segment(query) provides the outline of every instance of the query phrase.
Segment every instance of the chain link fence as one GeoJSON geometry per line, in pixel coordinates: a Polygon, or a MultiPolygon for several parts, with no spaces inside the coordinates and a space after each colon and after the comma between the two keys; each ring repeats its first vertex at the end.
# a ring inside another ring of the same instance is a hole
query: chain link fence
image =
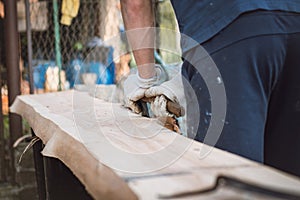
{"type": "MultiPolygon", "coordinates": [[[[101,41],[105,40],[111,36],[118,34],[120,30],[121,18],[118,0],[92,0],[70,1],[66,0],[60,1],[39,1],[33,0],[30,4],[30,14],[32,33],[32,59],[34,83],[37,92],[54,91],[59,89],[57,86],[58,82],[62,82],[62,89],[73,88],[77,72],[86,61],[90,65],[91,71],[98,72],[97,69],[102,64],[106,64],[111,56],[113,49],[107,47],[101,46],[101,41]],[[91,48],[97,48],[97,55],[88,61],[84,59],[91,48]],[[58,74],[59,70],[61,73],[60,77],[58,74]]],[[[24,63],[24,78],[28,80],[28,67],[28,59],[26,29],[25,22],[26,22],[24,10],[26,5],[21,0],[18,4],[19,16],[19,28],[21,40],[21,56],[24,63]]],[[[113,83],[113,76],[110,80],[106,80],[106,84],[113,83]]],[[[110,73],[114,73],[113,66],[110,73]]]]}
{"type": "MultiPolygon", "coordinates": [[[[117,60],[113,60],[113,53],[114,49],[102,45],[102,41],[105,41],[112,37],[117,35],[124,30],[120,9],[120,4],[119,0],[64,0],[60,1],[54,0],[30,0],[30,16],[32,32],[32,58],[34,85],[37,92],[54,91],[58,90],[57,84],[60,82],[63,89],[68,89],[73,87],[77,78],[76,75],[80,69],[84,69],[88,73],[92,73],[101,74],[101,69],[109,64],[105,77],[97,76],[97,84],[111,84],[119,80],[120,74],[128,72],[128,64],[132,56],[125,56],[117,60]],[[60,77],[57,73],[62,69],[60,77]],[[93,48],[93,55],[89,54],[93,48]]],[[[21,49],[21,56],[24,72],[23,70],[24,80],[28,80],[28,55],[26,31],[25,6],[24,0],[18,1],[18,25],[20,33],[21,49]]],[[[177,25],[175,21],[174,14],[169,1],[156,1],[156,13],[157,25],[162,28],[175,29],[177,25]]],[[[165,62],[170,63],[179,61],[180,57],[171,53],[161,51],[160,54],[165,62]]],[[[166,42],[178,49],[178,42],[176,38],[165,35],[160,35],[160,41],[166,42]]],[[[24,88],[23,92],[29,91],[24,88]]]]}

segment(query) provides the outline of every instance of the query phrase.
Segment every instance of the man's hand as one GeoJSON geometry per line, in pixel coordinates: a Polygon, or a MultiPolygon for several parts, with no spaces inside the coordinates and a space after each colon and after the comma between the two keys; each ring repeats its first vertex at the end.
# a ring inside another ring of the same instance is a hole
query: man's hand
{"type": "Polygon", "coordinates": [[[137,74],[132,74],[128,76],[124,83],[124,106],[131,109],[132,111],[136,113],[140,113],[141,112],[141,108],[138,106],[137,101],[145,96],[145,92],[147,88],[141,88],[138,83],[138,79],[137,74]]]}
{"type": "Polygon", "coordinates": [[[181,75],[179,72],[177,75],[170,80],[165,82],[160,85],[151,87],[145,91],[145,96],[148,98],[155,98],[153,102],[151,102],[151,109],[154,115],[158,117],[165,116],[172,116],[172,114],[167,111],[166,104],[167,106],[167,101],[172,101],[176,103],[180,104],[180,99],[182,99],[184,95],[183,92],[183,88],[181,75]]]}
{"type": "Polygon", "coordinates": [[[138,113],[142,111],[140,107],[138,106],[137,101],[138,101],[144,97],[145,97],[145,94],[146,90],[152,87],[160,84],[165,81],[167,76],[166,75],[164,70],[159,65],[155,65],[155,76],[151,78],[147,79],[142,79],[144,78],[139,77],[138,73],[129,75],[127,79],[124,82],[124,91],[125,105],[123,106],[130,108],[133,112],[138,113]]]}

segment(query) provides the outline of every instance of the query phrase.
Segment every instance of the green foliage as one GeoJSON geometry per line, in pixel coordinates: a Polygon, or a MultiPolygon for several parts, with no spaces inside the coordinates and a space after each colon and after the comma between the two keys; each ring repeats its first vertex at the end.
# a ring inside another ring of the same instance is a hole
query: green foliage
{"type": "Polygon", "coordinates": [[[24,119],[22,120],[23,130],[23,135],[30,134],[31,134],[31,128],[28,122],[24,119]]]}
{"type": "Polygon", "coordinates": [[[9,134],[10,136],[9,131],[9,119],[8,115],[3,115],[3,125],[4,131],[3,129],[4,133],[4,139],[7,140],[9,139],[9,134]]]}
{"type": "MultiPolygon", "coordinates": [[[[178,31],[177,23],[176,20],[174,12],[171,4],[170,1],[164,1],[159,3],[158,8],[158,19],[159,25],[161,29],[168,29],[176,31],[178,31]]],[[[170,49],[172,49],[177,50],[174,52],[179,52],[179,41],[176,40],[176,35],[162,34],[160,36],[160,43],[164,45],[162,46],[166,46],[170,49]]],[[[160,49],[160,54],[164,61],[164,62],[168,64],[180,62],[181,60],[181,56],[174,53],[161,50],[160,49]]]]}
{"type": "MultiPolygon", "coordinates": [[[[5,140],[9,140],[10,133],[9,132],[9,116],[7,115],[3,115],[3,119],[4,137],[5,140]]],[[[31,128],[27,121],[23,119],[22,122],[23,132],[22,130],[23,135],[30,134],[31,134],[31,128]]]]}

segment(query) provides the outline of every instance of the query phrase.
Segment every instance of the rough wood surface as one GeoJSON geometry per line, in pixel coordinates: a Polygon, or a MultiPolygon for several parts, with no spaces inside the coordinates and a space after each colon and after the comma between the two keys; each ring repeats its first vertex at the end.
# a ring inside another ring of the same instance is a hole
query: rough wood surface
{"type": "MultiPolygon", "coordinates": [[[[154,119],[147,119],[127,111],[119,104],[105,102],[99,99],[95,99],[83,92],[73,91],[26,96],[18,96],[10,111],[21,114],[29,123],[35,132],[46,145],[42,153],[46,156],[57,157],[65,163],[83,183],[96,200],[107,196],[117,199],[136,199],[135,193],[140,199],[157,199],[159,195],[173,195],[181,192],[192,191],[211,187],[214,183],[217,176],[221,174],[235,177],[259,185],[282,191],[300,194],[300,179],[240,157],[194,141],[174,133],[164,128],[154,119]]],[[[203,195],[202,199],[211,199],[211,197],[203,195]]],[[[200,196],[194,196],[189,198],[200,199],[200,196]]]]}

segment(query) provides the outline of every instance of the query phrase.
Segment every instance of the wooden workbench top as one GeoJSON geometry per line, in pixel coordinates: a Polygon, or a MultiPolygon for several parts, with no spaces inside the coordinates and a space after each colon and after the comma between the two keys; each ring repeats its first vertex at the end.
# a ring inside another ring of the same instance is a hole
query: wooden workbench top
{"type": "MultiPolygon", "coordinates": [[[[45,144],[43,155],[57,158],[66,164],[84,185],[89,193],[96,199],[106,198],[119,199],[156,199],[160,197],[171,197],[178,194],[210,188],[214,185],[218,176],[223,175],[245,181],[252,184],[294,194],[300,195],[300,182],[298,178],[229,153],[203,144],[184,137],[170,131],[161,126],[155,119],[148,119],[132,113],[125,109],[120,104],[107,102],[91,97],[86,92],[72,91],[34,95],[18,96],[10,111],[22,115],[28,122],[36,134],[45,144]]],[[[215,193],[209,193],[187,196],[183,199],[219,199],[225,195],[229,195],[229,199],[234,198],[240,199],[245,194],[232,190],[220,190],[215,193]]]]}

